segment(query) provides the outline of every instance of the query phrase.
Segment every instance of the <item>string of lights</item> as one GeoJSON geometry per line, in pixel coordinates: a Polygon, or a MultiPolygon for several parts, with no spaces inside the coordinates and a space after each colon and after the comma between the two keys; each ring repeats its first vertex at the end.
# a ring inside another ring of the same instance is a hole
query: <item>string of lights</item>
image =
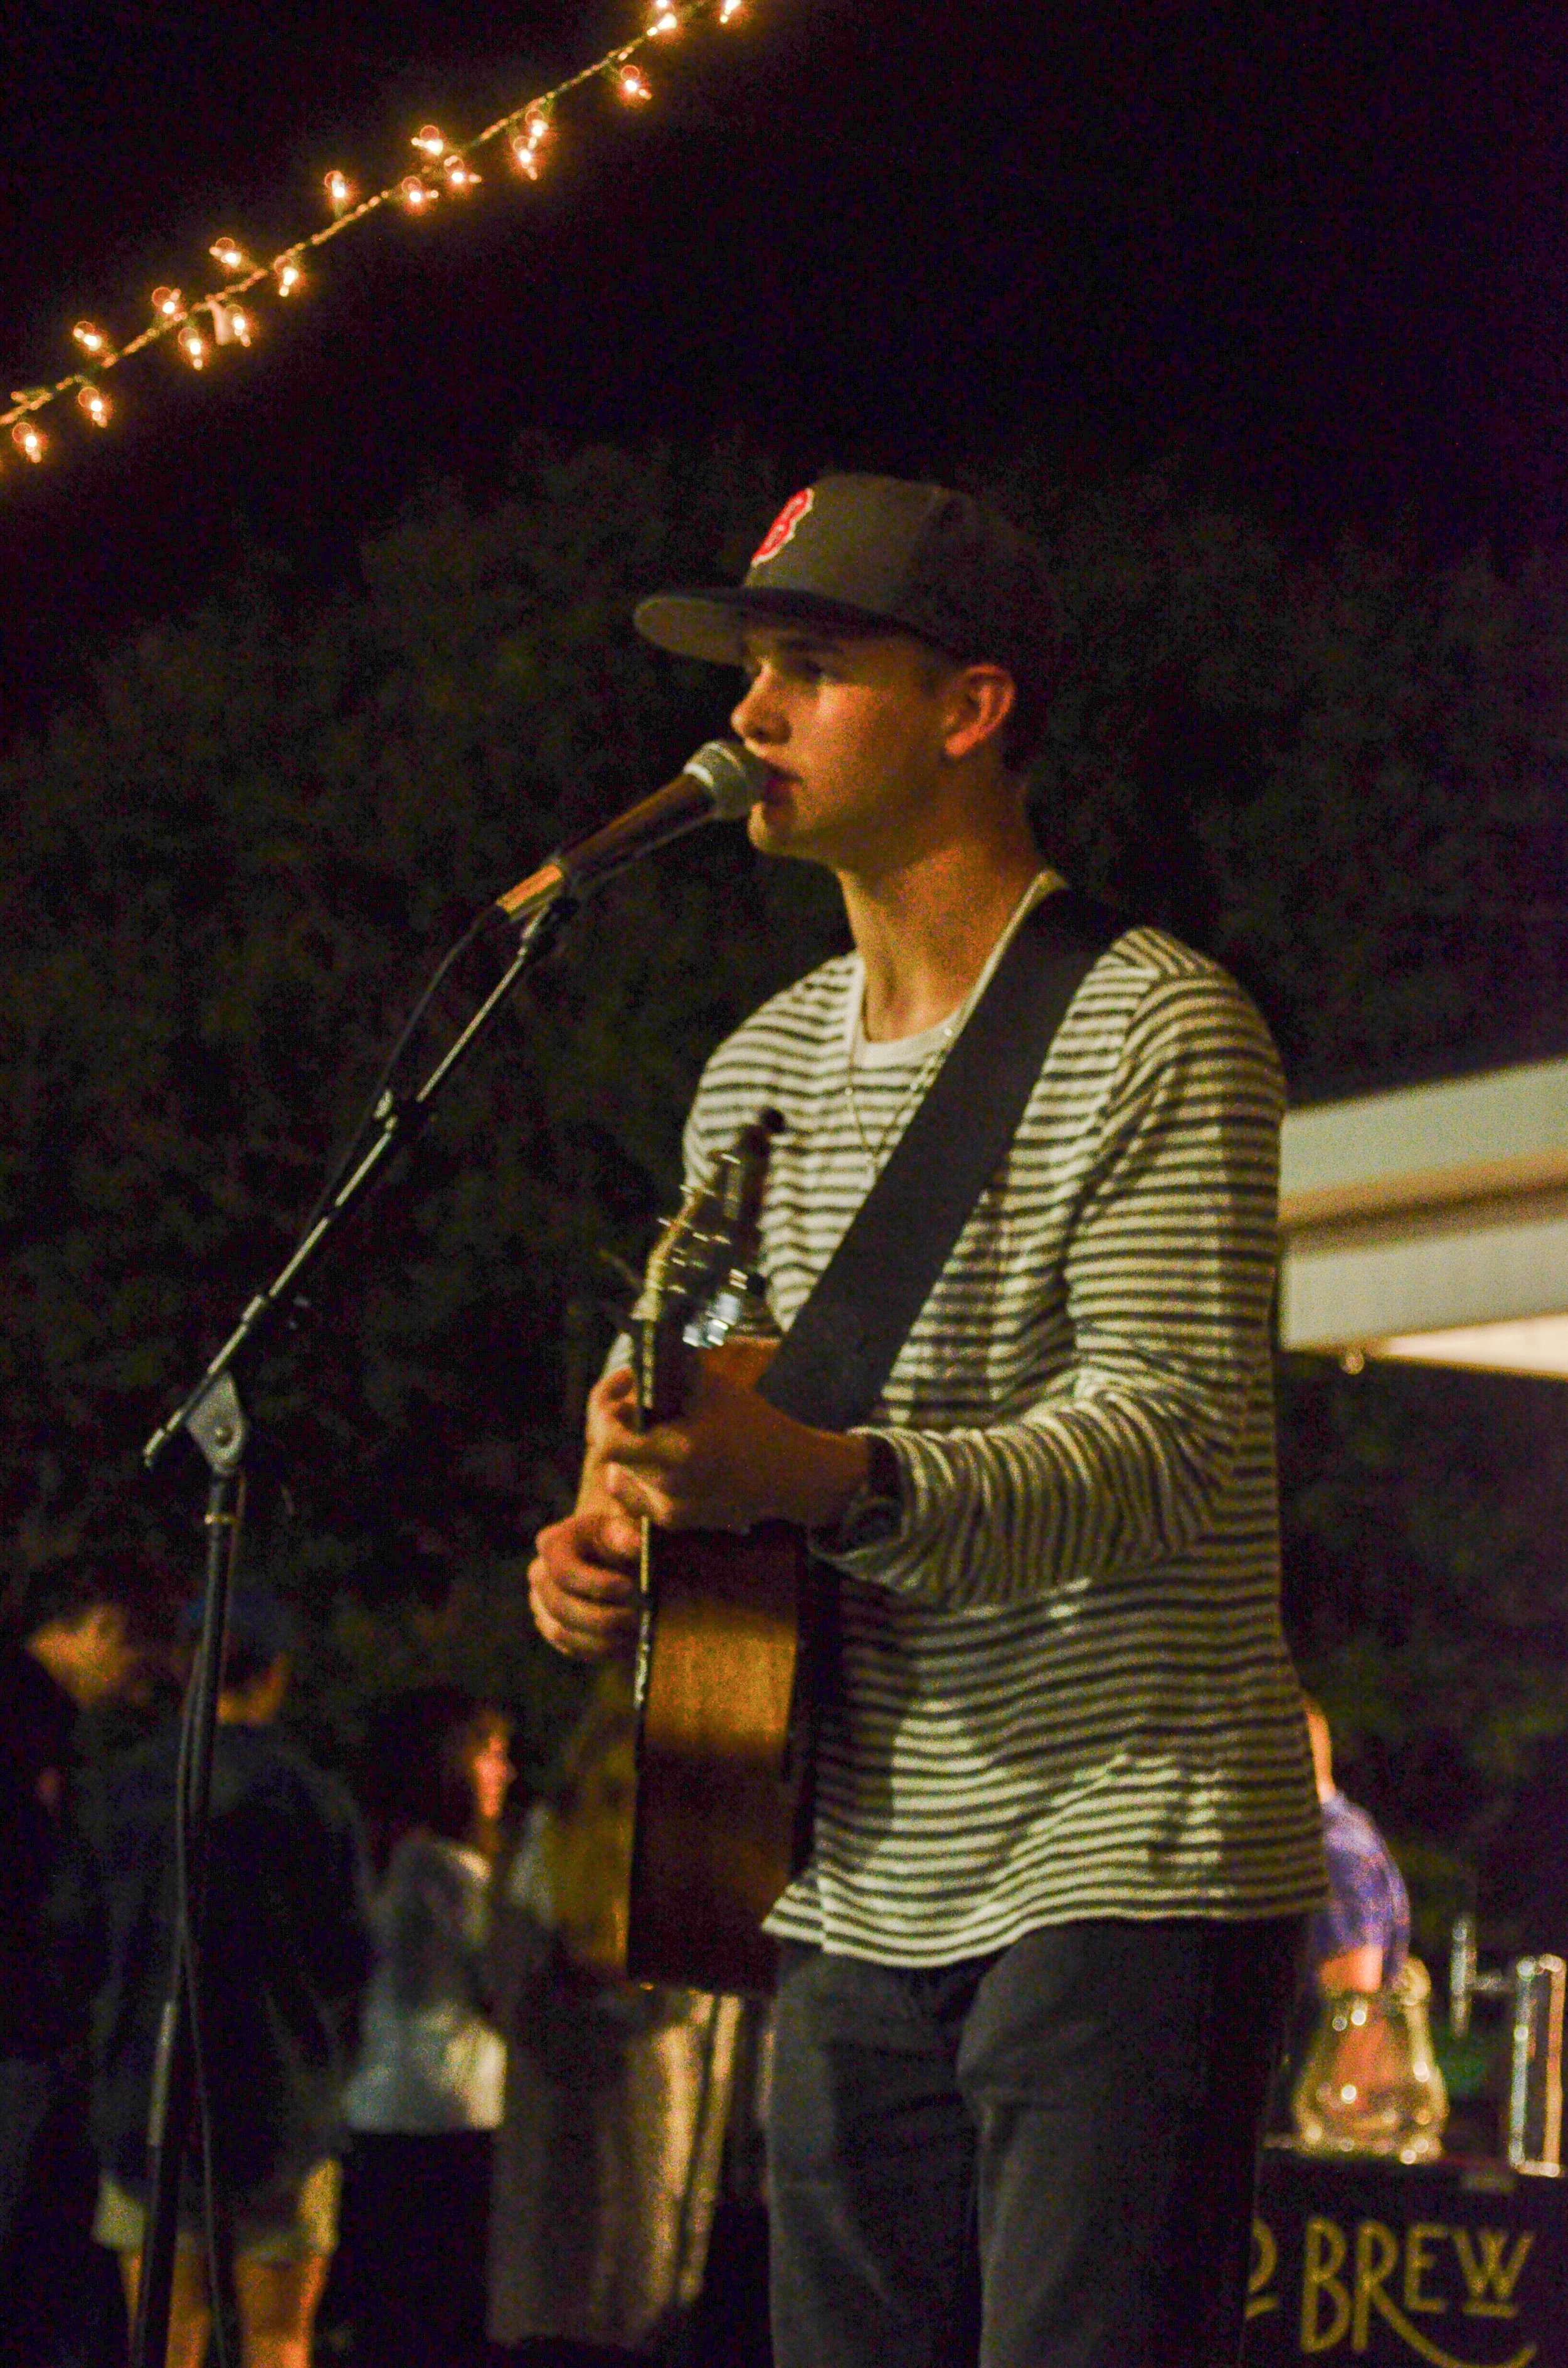
{"type": "Polygon", "coordinates": [[[140,333],[119,344],[92,319],[79,320],[72,333],[83,361],[59,381],[15,392],[0,420],[25,461],[42,463],[52,443],[40,417],[72,397],[91,427],[108,427],[116,404],[103,383],[107,375],[162,341],[170,340],[190,370],[202,371],[218,347],[252,346],[260,325],[253,299],[263,291],[284,301],[295,296],[308,282],[307,257],[391,203],[415,216],[426,214],[445,198],[465,198],[483,179],[472,158],[503,142],[516,173],[528,182],[538,182],[547,163],[560,102],[592,82],[607,80],[626,105],[636,108],[653,99],[653,87],[641,62],[643,52],[704,16],[727,25],[740,14],[745,0],[653,0],[644,31],[508,112],[462,143],[450,142],[437,125],[426,123],[412,138],[419,165],[394,182],[360,198],[347,173],[335,167],[324,177],[330,220],[266,260],[256,260],[230,234],[214,239],[208,252],[225,277],[220,286],[187,301],[180,288],[161,285],[151,292],[152,320],[140,333]]]}

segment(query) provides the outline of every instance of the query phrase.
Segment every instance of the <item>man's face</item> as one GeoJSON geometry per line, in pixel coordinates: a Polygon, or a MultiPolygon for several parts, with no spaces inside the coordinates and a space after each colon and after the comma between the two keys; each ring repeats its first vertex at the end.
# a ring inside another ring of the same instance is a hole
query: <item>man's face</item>
{"type": "Polygon", "coordinates": [[[906,859],[942,777],[953,668],[913,637],[891,634],[845,637],[801,624],[748,629],[744,641],[749,685],[733,714],[733,728],[770,771],[747,825],[753,844],[767,853],[809,858],[839,871],[871,876],[906,859]]]}
{"type": "Polygon", "coordinates": [[[464,1757],[477,1812],[482,1819],[493,1823],[500,1819],[516,1772],[510,1755],[508,1728],[498,1722],[471,1736],[464,1757]]]}
{"type": "Polygon", "coordinates": [[[74,1691],[82,1708],[97,1708],[128,1691],[140,1670],[141,1656],[129,1635],[124,1611],[118,1603],[103,1602],[88,1608],[77,1630],[76,1683],[74,1691]]]}

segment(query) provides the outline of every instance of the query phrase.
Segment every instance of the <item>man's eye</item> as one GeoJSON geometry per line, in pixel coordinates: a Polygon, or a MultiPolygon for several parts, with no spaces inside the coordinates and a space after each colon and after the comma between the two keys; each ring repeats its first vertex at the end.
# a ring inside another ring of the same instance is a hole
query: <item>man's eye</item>
{"type": "Polygon", "coordinates": [[[748,686],[755,685],[765,673],[771,673],[777,681],[812,685],[834,677],[832,660],[794,652],[787,652],[768,661],[742,660],[742,674],[748,686]]]}

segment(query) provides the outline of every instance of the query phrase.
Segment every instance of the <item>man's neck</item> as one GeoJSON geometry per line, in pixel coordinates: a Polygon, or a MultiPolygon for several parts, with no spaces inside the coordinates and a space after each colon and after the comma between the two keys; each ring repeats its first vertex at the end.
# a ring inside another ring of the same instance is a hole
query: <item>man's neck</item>
{"type": "Polygon", "coordinates": [[[866,972],[864,1032],[869,1041],[894,1041],[936,1026],[956,1010],[971,989],[1041,863],[1026,829],[997,843],[965,841],[949,844],[873,881],[840,874],[849,927],[866,972]]]}

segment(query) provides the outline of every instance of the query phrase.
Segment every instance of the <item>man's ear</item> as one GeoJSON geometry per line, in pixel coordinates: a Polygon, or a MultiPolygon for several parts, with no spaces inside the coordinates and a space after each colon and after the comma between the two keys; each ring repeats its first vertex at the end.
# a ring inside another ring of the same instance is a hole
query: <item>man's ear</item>
{"type": "Polygon", "coordinates": [[[956,669],[949,682],[949,720],[944,741],[945,753],[951,758],[963,758],[999,734],[1016,704],[1017,693],[1013,677],[1006,668],[990,663],[978,663],[956,669]]]}

